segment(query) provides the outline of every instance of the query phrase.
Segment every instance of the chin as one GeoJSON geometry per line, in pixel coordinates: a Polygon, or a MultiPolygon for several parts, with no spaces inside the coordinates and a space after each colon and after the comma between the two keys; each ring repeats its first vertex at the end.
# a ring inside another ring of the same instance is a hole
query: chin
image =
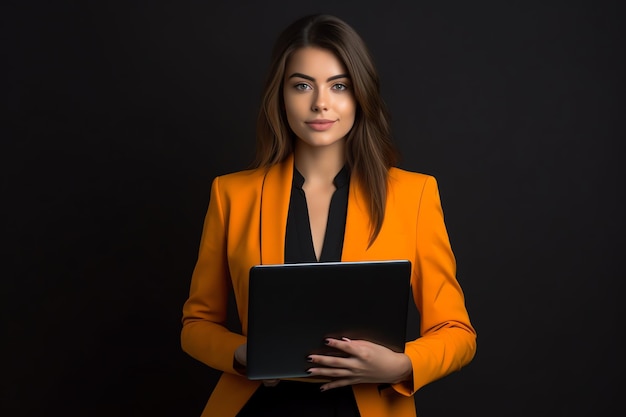
{"type": "Polygon", "coordinates": [[[339,138],[321,138],[317,137],[315,138],[307,138],[305,139],[299,138],[299,142],[300,141],[307,145],[311,147],[325,147],[335,145],[339,143],[343,143],[345,137],[339,138]]]}

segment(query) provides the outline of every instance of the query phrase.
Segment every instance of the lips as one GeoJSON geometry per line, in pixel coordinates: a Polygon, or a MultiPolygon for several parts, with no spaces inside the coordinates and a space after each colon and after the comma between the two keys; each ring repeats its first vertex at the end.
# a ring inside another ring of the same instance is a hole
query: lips
{"type": "Polygon", "coordinates": [[[314,130],[318,131],[322,131],[327,130],[331,128],[335,122],[334,120],[320,119],[310,121],[306,122],[307,125],[314,130]]]}

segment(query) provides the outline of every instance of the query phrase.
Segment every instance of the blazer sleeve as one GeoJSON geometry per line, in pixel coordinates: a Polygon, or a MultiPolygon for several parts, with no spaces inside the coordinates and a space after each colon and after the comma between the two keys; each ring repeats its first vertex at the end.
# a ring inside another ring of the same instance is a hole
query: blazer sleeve
{"type": "Polygon", "coordinates": [[[212,183],[209,204],[202,231],[197,261],[192,274],[189,296],[183,307],[181,339],[182,349],[192,357],[213,368],[226,372],[238,374],[234,368],[234,353],[237,347],[246,342],[246,338],[227,329],[227,311],[228,295],[231,285],[227,257],[226,217],[220,190],[219,176],[212,183]]]}
{"type": "Polygon", "coordinates": [[[470,321],[465,305],[463,292],[456,278],[456,262],[451,247],[446,227],[437,184],[434,177],[430,176],[424,181],[417,212],[416,233],[415,263],[411,280],[413,296],[420,313],[420,338],[406,343],[405,352],[412,362],[413,374],[413,384],[395,384],[394,389],[404,395],[410,395],[422,387],[455,371],[469,363],[474,356],[476,348],[476,333],[470,321]]]}

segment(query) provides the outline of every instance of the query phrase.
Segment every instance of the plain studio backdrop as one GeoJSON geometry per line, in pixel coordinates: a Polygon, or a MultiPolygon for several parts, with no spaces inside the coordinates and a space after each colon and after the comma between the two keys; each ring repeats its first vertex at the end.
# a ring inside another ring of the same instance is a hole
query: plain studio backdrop
{"type": "Polygon", "coordinates": [[[624,73],[623,8],[619,1],[432,1],[390,2],[285,1],[3,2],[0,11],[3,72],[1,153],[2,187],[2,295],[0,415],[9,416],[198,416],[219,374],[186,355],[180,347],[181,312],[196,257],[211,181],[214,176],[246,168],[253,155],[255,118],[272,42],[281,29],[297,17],[314,12],[330,12],[352,24],[368,43],[381,74],[383,94],[391,110],[395,140],[403,154],[401,167],[434,175],[438,179],[444,211],[470,316],[478,332],[478,354],[469,366],[416,392],[419,417],[618,415],[626,410],[623,400],[624,348],[619,341],[624,332],[624,169],[624,73]]]}

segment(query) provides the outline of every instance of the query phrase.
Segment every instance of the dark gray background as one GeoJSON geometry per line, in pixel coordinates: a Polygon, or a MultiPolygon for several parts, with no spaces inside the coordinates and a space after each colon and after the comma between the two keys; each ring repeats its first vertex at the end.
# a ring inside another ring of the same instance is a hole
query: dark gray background
{"type": "Polygon", "coordinates": [[[402,167],[436,175],[469,312],[478,333],[478,355],[468,367],[416,393],[419,416],[506,416],[617,415],[626,408],[618,399],[624,389],[623,308],[624,207],[623,202],[624,75],[623,7],[619,1],[459,1],[399,2],[213,2],[155,1],[133,2],[3,2],[0,12],[3,74],[2,103],[2,328],[1,414],[5,416],[198,416],[219,374],[182,353],[179,341],[181,309],[186,297],[213,176],[247,167],[254,148],[254,121],[271,45],[278,31],[301,14],[332,12],[354,26],[369,44],[383,79],[383,93],[392,111],[395,138],[403,154],[402,167]]]}

